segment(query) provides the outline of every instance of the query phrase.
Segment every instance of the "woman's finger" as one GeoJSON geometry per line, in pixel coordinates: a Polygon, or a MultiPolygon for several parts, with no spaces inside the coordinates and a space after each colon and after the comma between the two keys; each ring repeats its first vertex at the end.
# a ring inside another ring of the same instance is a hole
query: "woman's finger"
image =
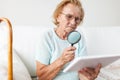
{"type": "Polygon", "coordinates": [[[97,74],[99,73],[102,66],[100,63],[96,66],[95,71],[97,74]]]}
{"type": "Polygon", "coordinates": [[[88,67],[84,68],[85,71],[92,75],[93,74],[95,74],[95,72],[94,68],[86,68],[88,67]]]}
{"type": "Polygon", "coordinates": [[[68,49],[67,47],[67,51],[70,51],[73,50],[71,51],[76,50],[76,48],[72,46],[71,45],[68,49]]]}
{"type": "Polygon", "coordinates": [[[78,72],[83,75],[89,80],[91,79],[91,75],[87,72],[85,70],[82,70],[78,72]]]}

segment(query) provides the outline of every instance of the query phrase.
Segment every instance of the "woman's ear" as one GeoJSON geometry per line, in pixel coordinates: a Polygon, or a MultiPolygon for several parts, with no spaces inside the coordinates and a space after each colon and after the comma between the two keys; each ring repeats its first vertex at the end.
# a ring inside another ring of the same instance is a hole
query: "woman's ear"
{"type": "Polygon", "coordinates": [[[58,14],[58,16],[56,19],[58,24],[60,21],[60,16],[58,14]]]}
{"type": "Polygon", "coordinates": [[[58,24],[59,22],[60,24],[61,17],[60,13],[56,19],[58,24]]]}

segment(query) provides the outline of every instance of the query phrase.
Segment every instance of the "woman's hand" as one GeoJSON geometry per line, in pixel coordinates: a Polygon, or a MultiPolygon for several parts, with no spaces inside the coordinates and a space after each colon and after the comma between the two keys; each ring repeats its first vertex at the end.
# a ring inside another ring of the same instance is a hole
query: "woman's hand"
{"type": "Polygon", "coordinates": [[[63,62],[64,64],[68,62],[69,62],[74,59],[75,53],[76,48],[73,46],[71,46],[65,49],[64,50],[61,57],[60,58],[63,62]]]}
{"type": "Polygon", "coordinates": [[[99,73],[101,68],[101,64],[99,64],[95,67],[97,68],[87,68],[89,67],[83,68],[83,69],[79,71],[79,76],[80,80],[94,80],[96,77],[97,79],[97,77],[99,73]]]}

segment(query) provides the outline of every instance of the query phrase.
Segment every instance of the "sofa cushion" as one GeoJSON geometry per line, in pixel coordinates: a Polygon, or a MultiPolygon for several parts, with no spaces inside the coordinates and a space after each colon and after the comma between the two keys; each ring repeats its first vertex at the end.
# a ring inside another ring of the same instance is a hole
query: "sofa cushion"
{"type": "MultiPolygon", "coordinates": [[[[13,79],[16,80],[31,80],[30,74],[29,73],[26,67],[22,61],[17,54],[17,53],[14,49],[13,52],[13,79]]],[[[0,51],[0,80],[8,80],[7,77],[8,79],[7,74],[8,69],[7,71],[8,67],[7,68],[8,60],[8,56],[7,47],[3,47],[5,48],[1,48],[0,51]]]]}
{"type": "Polygon", "coordinates": [[[7,27],[2,25],[2,27],[0,24],[0,49],[5,45],[7,44],[8,36],[8,32],[7,27]]]}

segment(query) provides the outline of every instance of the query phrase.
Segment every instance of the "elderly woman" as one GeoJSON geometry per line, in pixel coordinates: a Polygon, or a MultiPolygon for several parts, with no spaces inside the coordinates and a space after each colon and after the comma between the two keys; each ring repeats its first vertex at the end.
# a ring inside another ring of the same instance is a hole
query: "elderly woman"
{"type": "Polygon", "coordinates": [[[68,72],[64,73],[63,70],[69,63],[72,60],[77,57],[85,56],[86,54],[86,48],[84,43],[83,36],[82,37],[80,41],[76,44],[74,46],[70,46],[67,40],[67,35],[72,31],[76,29],[79,24],[83,21],[84,16],[84,12],[81,4],[79,0],[61,0],[63,1],[59,4],[54,12],[53,16],[54,18],[54,22],[57,27],[53,29],[47,30],[42,34],[39,47],[38,46],[38,51],[36,57],[36,73],[38,77],[39,80],[80,80],[94,80],[97,76],[101,67],[101,66],[99,63],[95,69],[91,68],[85,68],[77,72],[78,71],[72,72],[68,72]]]}

